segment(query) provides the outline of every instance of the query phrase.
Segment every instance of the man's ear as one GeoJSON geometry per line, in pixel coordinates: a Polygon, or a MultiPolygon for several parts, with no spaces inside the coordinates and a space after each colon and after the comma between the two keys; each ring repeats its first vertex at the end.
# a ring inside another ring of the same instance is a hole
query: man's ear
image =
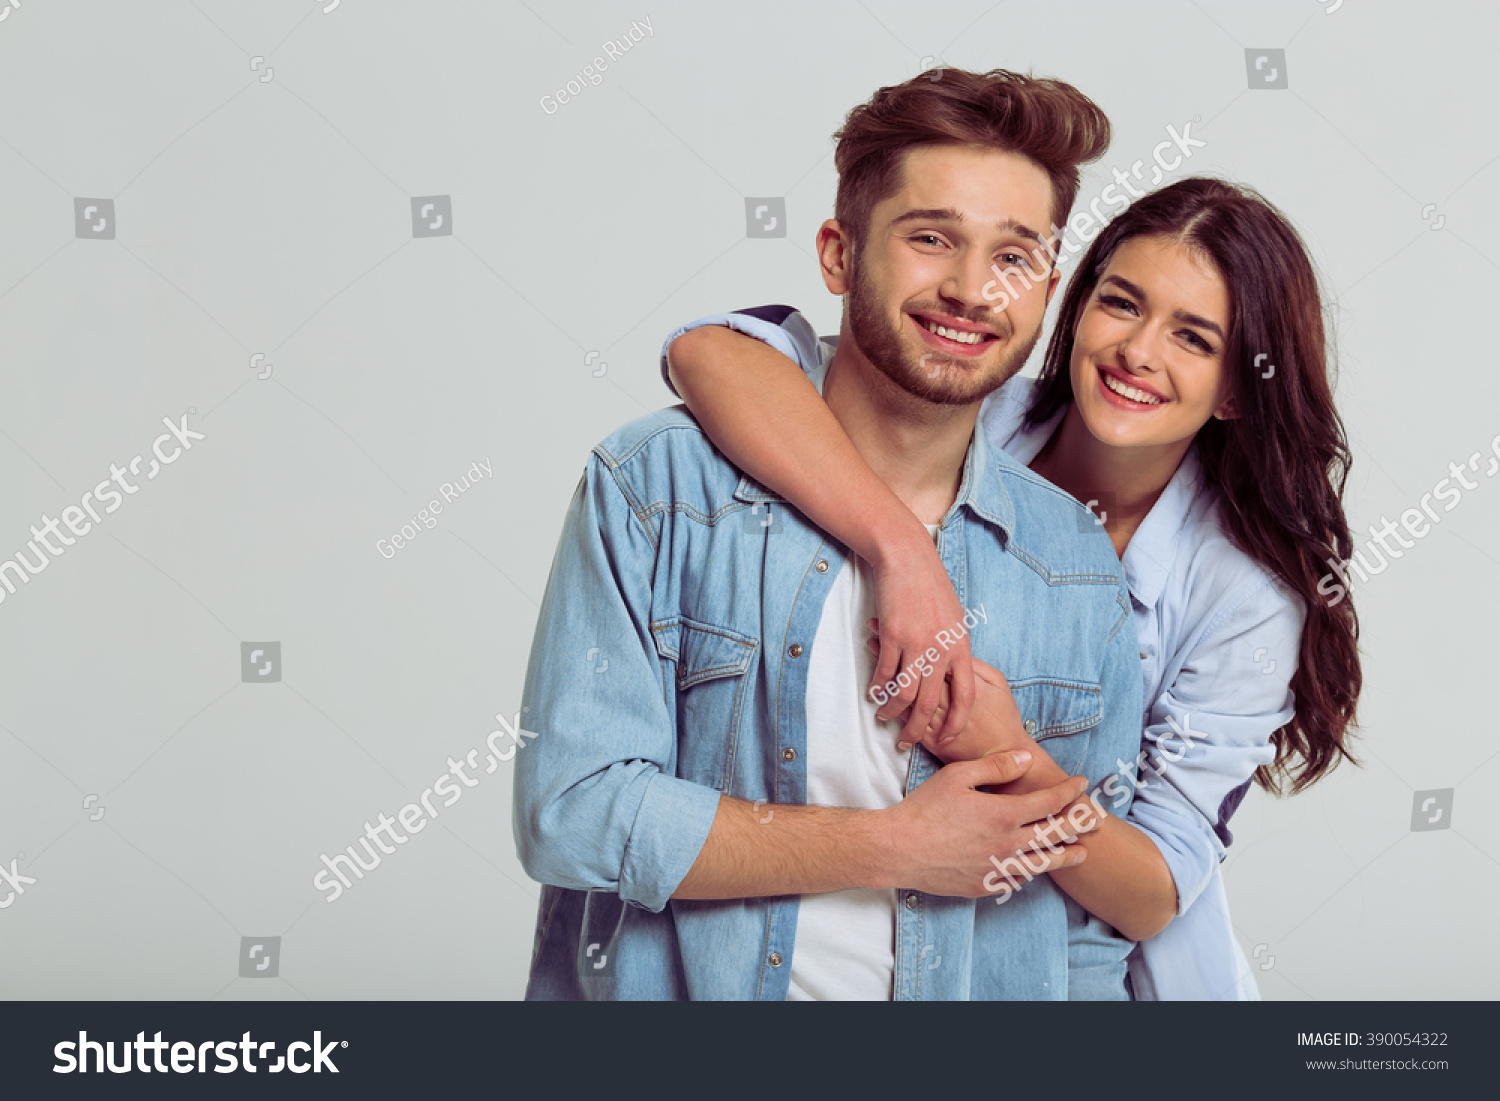
{"type": "Polygon", "coordinates": [[[1048,307],[1056,290],[1060,283],[1061,277],[1061,272],[1054,261],[1054,265],[1050,274],[1044,307],[1044,311],[1048,307]]]}
{"type": "Polygon", "coordinates": [[[843,295],[847,293],[852,279],[853,246],[850,237],[836,219],[829,219],[820,226],[816,239],[818,258],[825,285],[832,294],[843,295]]]}

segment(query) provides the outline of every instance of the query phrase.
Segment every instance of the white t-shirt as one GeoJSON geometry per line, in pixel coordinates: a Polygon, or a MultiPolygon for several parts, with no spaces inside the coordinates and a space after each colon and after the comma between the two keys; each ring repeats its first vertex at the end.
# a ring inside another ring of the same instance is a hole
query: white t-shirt
{"type": "MultiPolygon", "coordinates": [[[[896,750],[899,726],[876,723],[877,704],[865,695],[876,661],[866,648],[867,620],[876,615],[874,575],[866,563],[853,555],[835,580],[824,605],[811,653],[806,696],[806,735],[807,803],[817,805],[878,810],[899,803],[905,794],[912,753],[896,750]]],[[[788,1000],[891,1000],[893,991],[896,890],[856,889],[800,897],[788,1000]]],[[[928,525],[935,537],[937,525],[928,525]]]]}

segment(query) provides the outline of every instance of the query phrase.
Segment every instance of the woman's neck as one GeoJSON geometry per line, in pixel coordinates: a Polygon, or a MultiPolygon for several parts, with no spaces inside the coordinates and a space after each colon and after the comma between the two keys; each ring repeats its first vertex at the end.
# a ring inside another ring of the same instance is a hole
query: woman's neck
{"type": "Polygon", "coordinates": [[[1075,404],[1070,402],[1061,424],[1030,464],[1030,468],[1099,513],[1118,555],[1122,556],[1131,538],[1160,495],[1193,441],[1190,437],[1174,444],[1143,447],[1119,447],[1102,443],[1089,431],[1075,404]]]}

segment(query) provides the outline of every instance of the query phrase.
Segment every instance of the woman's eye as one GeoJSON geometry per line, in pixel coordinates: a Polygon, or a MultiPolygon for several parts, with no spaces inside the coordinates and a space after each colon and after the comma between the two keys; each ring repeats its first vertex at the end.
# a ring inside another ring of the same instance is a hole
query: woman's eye
{"type": "Polygon", "coordinates": [[[1210,354],[1214,352],[1213,348],[1209,343],[1192,331],[1184,331],[1183,335],[1190,343],[1204,352],[1210,354]]]}
{"type": "Polygon", "coordinates": [[[1127,299],[1112,295],[1101,295],[1099,300],[1102,305],[1112,309],[1133,310],[1135,305],[1127,299]]]}

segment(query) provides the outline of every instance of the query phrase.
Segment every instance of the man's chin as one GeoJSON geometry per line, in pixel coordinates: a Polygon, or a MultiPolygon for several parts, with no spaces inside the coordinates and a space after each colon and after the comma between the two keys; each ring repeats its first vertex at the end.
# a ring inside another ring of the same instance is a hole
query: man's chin
{"type": "Polygon", "coordinates": [[[948,362],[934,364],[929,354],[929,359],[918,368],[904,363],[898,372],[885,371],[888,378],[911,395],[934,404],[958,406],[976,404],[1002,385],[1013,371],[1006,374],[1004,364],[980,366],[971,362],[948,362]]]}

